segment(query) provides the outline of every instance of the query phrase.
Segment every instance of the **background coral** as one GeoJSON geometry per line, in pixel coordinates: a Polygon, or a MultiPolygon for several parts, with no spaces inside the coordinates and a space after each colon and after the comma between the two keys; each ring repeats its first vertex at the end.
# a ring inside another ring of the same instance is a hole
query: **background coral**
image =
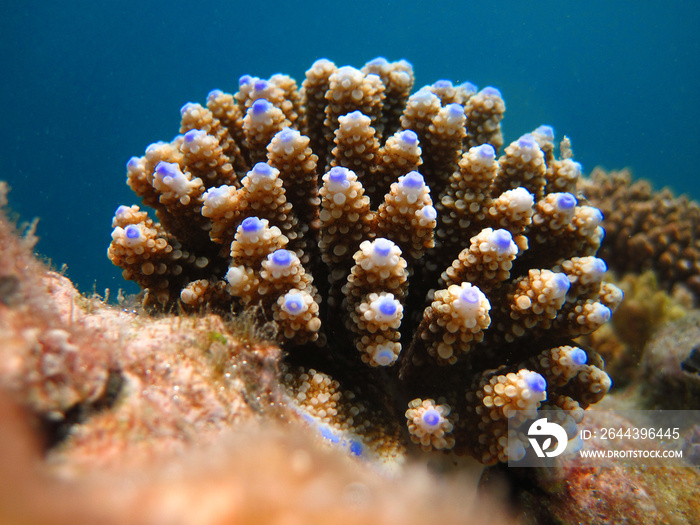
{"type": "Polygon", "coordinates": [[[700,208],[697,203],[685,196],[675,197],[669,189],[654,191],[648,181],[634,181],[629,170],[606,172],[601,169],[595,169],[588,179],[582,179],[580,189],[591,204],[600,208],[605,217],[606,236],[601,247],[601,255],[608,263],[611,269],[622,274],[627,272],[640,273],[646,270],[653,270],[660,284],[669,292],[676,283],[686,286],[697,298],[700,293],[700,246],[699,242],[700,208]]]}

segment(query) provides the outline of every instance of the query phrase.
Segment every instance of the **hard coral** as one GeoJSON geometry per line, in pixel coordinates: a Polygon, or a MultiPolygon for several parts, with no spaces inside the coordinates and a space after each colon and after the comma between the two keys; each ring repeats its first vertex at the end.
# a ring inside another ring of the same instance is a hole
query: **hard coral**
{"type": "Polygon", "coordinates": [[[694,296],[697,304],[700,288],[700,205],[685,196],[675,197],[669,189],[654,191],[647,181],[633,181],[630,172],[626,170],[607,172],[597,168],[591,174],[590,179],[581,181],[581,189],[588,200],[602,211],[606,219],[606,236],[601,248],[601,253],[612,269],[620,273],[640,273],[647,270],[653,270],[660,284],[669,292],[677,283],[686,286],[694,296]]]}
{"type": "Polygon", "coordinates": [[[128,184],[159,219],[155,222],[137,206],[118,208],[108,257],[144,289],[144,303],[155,309],[205,309],[223,312],[255,309],[260,319],[272,322],[292,364],[284,377],[299,405],[341,429],[357,433],[376,449],[396,450],[400,422],[423,447],[450,448],[488,464],[509,459],[505,441],[508,423],[520,410],[532,417],[545,399],[563,410],[577,410],[601,399],[611,384],[596,354],[567,346],[571,338],[593,331],[607,321],[623,296],[619,290],[603,281],[606,264],[595,256],[603,235],[600,210],[579,203],[573,193],[581,168],[571,158],[567,141],[556,158],[552,128],[544,126],[515,140],[496,158],[503,142],[500,124],[506,107],[499,90],[441,80],[410,95],[414,77],[410,64],[378,58],[357,69],[319,59],[308,72],[300,90],[292,78],[278,74],[266,80],[244,75],[235,95],[212,90],[205,107],[191,102],[182,107],[180,134],[168,143],[156,143],[126,165],[128,184]],[[426,401],[445,398],[442,406],[415,413],[426,401]]]}

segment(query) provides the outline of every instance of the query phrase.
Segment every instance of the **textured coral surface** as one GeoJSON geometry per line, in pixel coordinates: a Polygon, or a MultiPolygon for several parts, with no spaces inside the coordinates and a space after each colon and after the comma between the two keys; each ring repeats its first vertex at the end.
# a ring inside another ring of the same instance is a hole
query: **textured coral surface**
{"type": "Polygon", "coordinates": [[[691,291],[697,305],[697,298],[700,293],[700,205],[686,196],[675,197],[669,189],[655,191],[649,182],[642,180],[634,181],[629,170],[607,172],[597,168],[580,188],[593,205],[599,207],[606,217],[606,237],[601,252],[612,269],[621,273],[653,270],[660,284],[669,291],[675,284],[682,284],[691,291]]]}
{"type": "Polygon", "coordinates": [[[155,311],[243,313],[269,325],[287,354],[284,378],[299,408],[319,424],[347,433],[372,452],[394,459],[411,440],[425,449],[450,449],[489,464],[522,454],[529,442],[507,445],[508,422],[535,417],[541,404],[572,413],[600,400],[611,386],[596,352],[571,347],[571,339],[604,325],[623,297],[619,289],[603,280],[607,264],[594,256],[603,237],[601,211],[578,201],[575,194],[581,167],[572,160],[569,142],[565,138],[558,158],[552,128],[543,125],[504,147],[501,124],[506,106],[499,90],[441,80],[413,92],[413,72],[410,63],[377,58],[359,69],[322,60],[313,63],[301,85],[284,74],[265,79],[242,75],[236,94],[210,91],[205,106],[189,102],[181,108],[180,134],[171,141],[154,143],[127,163],[127,183],[154,213],[157,221],[136,205],[118,207],[108,257],[143,288],[143,305],[155,311]]]}

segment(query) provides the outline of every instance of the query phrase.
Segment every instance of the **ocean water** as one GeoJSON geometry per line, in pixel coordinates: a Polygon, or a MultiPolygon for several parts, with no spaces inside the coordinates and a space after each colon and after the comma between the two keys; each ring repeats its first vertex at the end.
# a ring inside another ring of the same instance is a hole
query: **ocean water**
{"type": "Polygon", "coordinates": [[[290,74],[300,82],[313,61],[322,57],[358,67],[376,56],[409,60],[414,66],[417,87],[442,79],[499,87],[508,106],[503,124],[506,143],[544,123],[554,126],[559,139],[565,134],[572,139],[575,155],[587,173],[598,164],[613,170],[629,166],[637,177],[650,179],[657,188],[666,185],[700,199],[696,158],[699,140],[700,102],[696,89],[700,82],[700,4],[696,2],[617,2],[505,1],[501,2],[433,1],[353,2],[216,2],[150,1],[97,2],[80,0],[60,3],[44,1],[6,3],[0,18],[0,52],[4,80],[0,84],[4,123],[0,128],[0,178],[9,182],[11,208],[24,220],[40,217],[38,251],[57,267],[67,264],[67,274],[84,291],[124,288],[136,292],[106,258],[113,214],[118,205],[139,203],[125,183],[125,164],[132,155],[140,155],[151,142],[170,139],[177,133],[180,107],[187,101],[202,102],[213,87],[235,93],[239,76],[249,74],[265,78],[277,72],[290,74]]]}

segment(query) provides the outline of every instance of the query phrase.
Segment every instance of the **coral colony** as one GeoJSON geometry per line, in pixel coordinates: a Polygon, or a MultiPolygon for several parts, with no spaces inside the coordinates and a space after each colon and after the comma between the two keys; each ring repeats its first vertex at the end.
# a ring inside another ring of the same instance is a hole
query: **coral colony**
{"type": "Polygon", "coordinates": [[[504,147],[500,125],[506,107],[498,89],[440,80],[411,94],[413,75],[410,63],[377,58],[359,69],[320,59],[313,64],[300,88],[292,77],[278,74],[267,80],[244,75],[234,96],[215,89],[208,95],[206,106],[189,102],[182,107],[180,133],[170,142],[157,142],[127,163],[127,183],[145,205],[155,210],[158,223],[136,205],[117,208],[108,258],[143,289],[143,303],[155,310],[242,312],[271,327],[287,356],[282,378],[299,413],[333,441],[347,443],[351,452],[395,456],[411,441],[424,450],[447,449],[489,464],[523,457],[528,440],[508,430],[509,420],[536,416],[538,409],[560,410],[563,417],[580,422],[584,408],[602,399],[611,385],[598,354],[576,347],[572,339],[604,325],[623,297],[621,291],[603,280],[607,265],[595,256],[604,234],[601,211],[578,201],[574,194],[582,167],[572,160],[567,138],[556,157],[553,130],[545,125],[504,147]]]}

